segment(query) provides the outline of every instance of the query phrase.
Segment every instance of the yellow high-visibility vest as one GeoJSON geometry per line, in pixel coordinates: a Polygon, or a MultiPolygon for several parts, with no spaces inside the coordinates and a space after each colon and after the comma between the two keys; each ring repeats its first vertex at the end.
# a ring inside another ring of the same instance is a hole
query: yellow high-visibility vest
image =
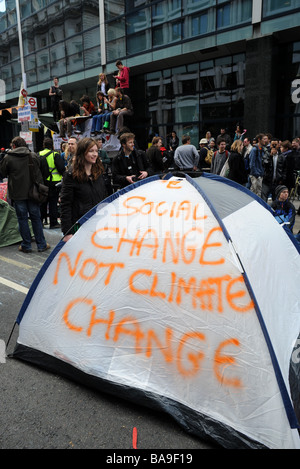
{"type": "Polygon", "coordinates": [[[47,181],[59,182],[62,180],[62,176],[58,171],[55,165],[54,158],[56,152],[52,151],[49,155],[46,154],[48,154],[50,150],[48,149],[44,149],[43,151],[39,152],[39,155],[42,156],[47,155],[46,157],[49,168],[50,174],[48,178],[47,176],[47,181]],[[52,174],[52,179],[51,177],[52,174]]]}

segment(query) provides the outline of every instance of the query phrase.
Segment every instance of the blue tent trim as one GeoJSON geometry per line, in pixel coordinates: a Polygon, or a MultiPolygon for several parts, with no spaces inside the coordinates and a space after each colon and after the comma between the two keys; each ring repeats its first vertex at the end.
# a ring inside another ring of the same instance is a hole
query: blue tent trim
{"type": "Polygon", "coordinates": [[[20,323],[24,315],[28,305],[30,302],[39,283],[46,272],[49,266],[60,250],[61,250],[65,243],[61,240],[60,241],[48,257],[47,259],[38,273],[33,282],[29,290],[21,307],[18,315],[16,321],[17,324],[21,324],[20,323]]]}
{"type": "MultiPolygon", "coordinates": [[[[300,428],[296,415],[281,372],[265,323],[248,277],[240,258],[238,258],[243,268],[243,277],[251,298],[253,301],[255,306],[255,310],[265,338],[268,347],[277,381],[282,397],[286,412],[291,428],[300,428]]],[[[228,232],[211,201],[206,195],[202,188],[190,177],[186,174],[186,179],[194,186],[204,199],[216,218],[227,240],[228,241],[232,241],[228,232]]],[[[228,180],[224,178],[218,177],[218,180],[225,184],[228,184],[240,190],[245,189],[256,200],[261,203],[258,197],[254,194],[233,181],[228,180]]],[[[263,201],[263,207],[268,205],[263,201]]],[[[212,178],[216,180],[216,177],[212,178]]]]}

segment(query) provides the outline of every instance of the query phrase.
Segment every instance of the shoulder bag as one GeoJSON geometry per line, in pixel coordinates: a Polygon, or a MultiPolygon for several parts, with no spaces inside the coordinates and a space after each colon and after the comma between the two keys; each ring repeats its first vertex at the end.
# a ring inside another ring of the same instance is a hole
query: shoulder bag
{"type": "Polygon", "coordinates": [[[29,167],[32,184],[29,190],[28,197],[29,199],[33,200],[39,204],[42,204],[47,201],[48,197],[49,189],[49,187],[37,182],[35,179],[34,174],[34,166],[32,156],[30,153],[29,158],[29,167]]]}

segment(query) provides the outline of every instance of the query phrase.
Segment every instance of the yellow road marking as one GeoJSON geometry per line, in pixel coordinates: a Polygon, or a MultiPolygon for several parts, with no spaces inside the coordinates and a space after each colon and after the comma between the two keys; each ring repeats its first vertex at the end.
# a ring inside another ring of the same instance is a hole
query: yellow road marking
{"type": "Polygon", "coordinates": [[[28,293],[29,289],[18,284],[14,282],[8,280],[1,277],[0,278],[0,283],[1,283],[7,286],[25,294],[27,294],[28,293]]]}

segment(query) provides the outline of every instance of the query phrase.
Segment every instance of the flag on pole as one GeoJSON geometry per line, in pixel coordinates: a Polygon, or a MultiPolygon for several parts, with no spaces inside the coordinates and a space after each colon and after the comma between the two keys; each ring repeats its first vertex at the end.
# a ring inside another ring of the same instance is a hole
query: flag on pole
{"type": "Polygon", "coordinates": [[[24,86],[24,82],[22,80],[21,84],[20,91],[19,95],[18,106],[22,106],[22,107],[26,105],[27,103],[27,92],[24,86]]]}

